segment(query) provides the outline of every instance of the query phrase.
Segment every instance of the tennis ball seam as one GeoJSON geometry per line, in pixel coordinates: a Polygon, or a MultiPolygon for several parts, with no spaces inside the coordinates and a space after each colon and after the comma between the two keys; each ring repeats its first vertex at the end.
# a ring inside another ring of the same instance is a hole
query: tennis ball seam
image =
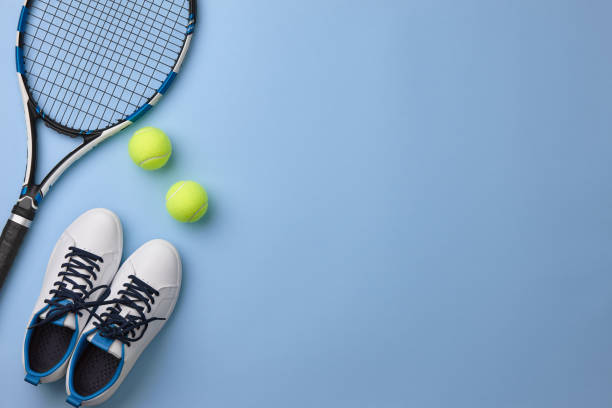
{"type": "Polygon", "coordinates": [[[187,221],[188,222],[192,222],[193,218],[204,208],[208,205],[208,203],[204,203],[201,207],[197,209],[187,221]]]}
{"type": "Polygon", "coordinates": [[[141,166],[146,163],[152,160],[161,159],[165,158],[170,156],[171,153],[170,152],[166,154],[161,156],[156,156],[145,159],[138,163],[139,166],[141,166]]]}
{"type": "Polygon", "coordinates": [[[177,191],[174,191],[172,195],[167,198],[166,201],[167,202],[175,196],[186,184],[184,181],[176,190],[177,191]]]}

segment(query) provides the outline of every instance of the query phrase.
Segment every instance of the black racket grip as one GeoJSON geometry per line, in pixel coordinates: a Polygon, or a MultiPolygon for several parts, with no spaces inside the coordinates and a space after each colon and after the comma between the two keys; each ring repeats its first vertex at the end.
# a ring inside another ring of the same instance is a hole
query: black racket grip
{"type": "MultiPolygon", "coordinates": [[[[28,232],[31,219],[26,218],[21,215],[13,213],[4,228],[0,237],[0,287],[1,289],[16,257],[26,234],[28,232]]],[[[22,211],[17,211],[23,214],[23,209],[19,209],[22,211]]],[[[33,211],[31,215],[33,219],[33,211]]]]}

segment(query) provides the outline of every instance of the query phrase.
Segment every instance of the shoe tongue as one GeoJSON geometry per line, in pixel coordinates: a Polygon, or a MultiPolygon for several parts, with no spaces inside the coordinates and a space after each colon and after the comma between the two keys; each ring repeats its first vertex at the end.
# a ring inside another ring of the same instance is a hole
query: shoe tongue
{"type": "MultiPolygon", "coordinates": [[[[61,327],[65,327],[76,331],[76,317],[74,312],[68,312],[58,319],[50,323],[61,327]]],[[[42,320],[46,318],[51,312],[57,308],[56,306],[51,306],[49,309],[39,315],[39,318],[42,320]]],[[[59,303],[63,305],[71,302],[68,300],[64,300],[59,303]]]]}
{"type": "Polygon", "coordinates": [[[122,357],[122,343],[118,340],[109,339],[102,336],[96,331],[87,336],[87,340],[88,342],[119,359],[123,358],[122,357]]]}

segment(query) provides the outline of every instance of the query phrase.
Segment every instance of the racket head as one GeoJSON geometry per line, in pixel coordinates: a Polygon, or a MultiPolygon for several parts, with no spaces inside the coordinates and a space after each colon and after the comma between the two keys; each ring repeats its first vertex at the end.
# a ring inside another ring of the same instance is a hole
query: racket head
{"type": "Polygon", "coordinates": [[[195,25],[196,0],[27,0],[22,9],[19,21],[16,54],[18,74],[24,95],[33,112],[50,127],[61,133],[74,137],[80,136],[90,139],[117,132],[135,121],[159,101],[178,73],[190,44],[195,25]]]}

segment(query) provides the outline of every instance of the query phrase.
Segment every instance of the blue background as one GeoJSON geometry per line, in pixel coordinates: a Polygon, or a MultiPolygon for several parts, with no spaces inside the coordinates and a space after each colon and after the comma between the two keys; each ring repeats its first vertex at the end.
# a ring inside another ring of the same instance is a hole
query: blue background
{"type": "MultiPolygon", "coordinates": [[[[127,144],[134,127],[108,141],[66,173],[49,194],[0,298],[0,392],[3,406],[64,406],[64,383],[33,387],[24,382],[20,355],[24,329],[40,287],[48,256],[58,236],[75,217],[91,207],[109,207],[124,220],[126,256],[150,238],[162,237],[175,243],[184,258],[184,287],[176,312],[107,407],[164,407],[195,406],[228,408],[377,407],[609,407],[612,403],[612,29],[610,1],[372,0],[299,0],[217,1],[200,0],[200,19],[192,49],[184,69],[166,99],[137,125],[159,126],[171,136],[176,150],[167,168],[157,172],[142,172],[128,157],[127,144]],[[211,199],[210,214],[196,225],[181,225],[166,215],[163,196],[172,183],[191,178],[207,186],[211,199]]],[[[2,142],[0,210],[8,214],[17,196],[24,171],[25,129],[13,61],[15,28],[21,2],[10,1],[0,14],[0,67],[2,142]]],[[[42,132],[42,166],[46,171],[71,145],[72,141],[46,130],[42,132]]]]}

